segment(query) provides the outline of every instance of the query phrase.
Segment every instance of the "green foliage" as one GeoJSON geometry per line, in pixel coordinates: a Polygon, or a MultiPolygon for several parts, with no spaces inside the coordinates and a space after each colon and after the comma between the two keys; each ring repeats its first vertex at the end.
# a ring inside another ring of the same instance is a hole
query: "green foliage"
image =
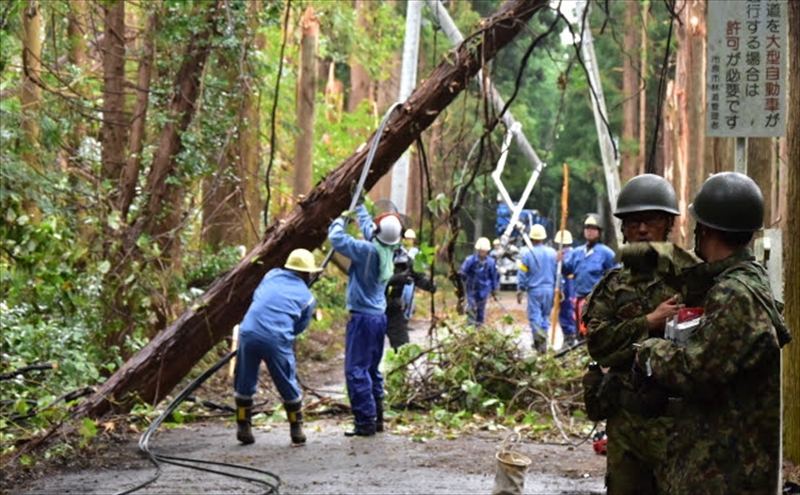
{"type": "Polygon", "coordinates": [[[399,409],[425,409],[430,411],[430,419],[440,426],[462,427],[478,418],[499,425],[524,425],[535,430],[546,424],[551,412],[551,403],[559,403],[567,416],[572,415],[576,421],[586,420],[582,410],[582,388],[580,383],[588,358],[585,353],[575,352],[564,358],[526,353],[518,347],[519,330],[508,333],[488,327],[476,329],[470,326],[452,328],[449,333],[429,350],[413,343],[400,347],[397,352],[388,351],[384,364],[387,394],[386,402],[399,409]]]}

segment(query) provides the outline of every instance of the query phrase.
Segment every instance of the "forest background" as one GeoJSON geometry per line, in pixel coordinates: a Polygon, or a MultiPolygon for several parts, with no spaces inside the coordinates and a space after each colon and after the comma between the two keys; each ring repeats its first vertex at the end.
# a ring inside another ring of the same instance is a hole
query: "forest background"
{"type": "MultiPolygon", "coordinates": [[[[405,20],[406,2],[326,1],[163,0],[143,2],[115,0],[12,0],[0,6],[0,326],[0,373],[57,360],[60,368],[42,383],[19,380],[3,384],[3,407],[20,414],[84,385],[101,383],[199,301],[212,285],[257,245],[268,228],[287,220],[298,203],[371,137],[386,110],[397,100],[405,20]]],[[[706,1],[592,2],[591,24],[608,114],[608,127],[618,146],[621,183],[642,171],[664,175],[677,187],[682,212],[709,173],[733,169],[733,139],[704,137],[706,1]]],[[[556,222],[561,213],[562,162],[570,166],[569,229],[578,234],[583,213],[598,211],[610,220],[599,142],[592,114],[592,96],[578,50],[571,43],[581,26],[569,3],[538,11],[520,35],[484,67],[545,164],[527,206],[556,222]]],[[[476,235],[492,232],[497,190],[488,175],[494,168],[505,129],[476,83],[441,113],[412,148],[407,213],[420,238],[424,255],[441,279],[470,251],[476,235]],[[467,158],[473,144],[486,143],[478,157],[467,158]],[[461,205],[454,204],[458,189],[463,191],[461,205]]],[[[788,137],[749,139],[747,172],[760,184],[767,200],[766,224],[798,239],[798,180],[800,112],[797,84],[790,85],[788,137]]],[[[451,54],[452,45],[428,7],[424,8],[418,65],[419,81],[451,54]]],[[[787,455],[800,464],[800,362],[787,359],[785,368],[787,455]]],[[[343,276],[331,269],[315,287],[324,316],[311,329],[324,329],[343,314],[343,276]]],[[[800,281],[797,243],[783,243],[786,316],[791,325],[800,320],[800,281]]],[[[473,32],[501,1],[448,2],[446,7],[463,33],[473,32]]],[[[512,145],[503,179],[513,198],[520,197],[532,167],[512,145]]],[[[800,8],[788,1],[792,70],[797,70],[800,8]]],[[[673,241],[690,248],[689,223],[684,215],[673,233],[673,241]]],[[[387,174],[369,192],[372,200],[389,198],[392,184],[387,174]]],[[[13,434],[5,416],[0,416],[4,449],[13,449],[13,434]]],[[[798,355],[796,340],[785,352],[798,355]]]]}

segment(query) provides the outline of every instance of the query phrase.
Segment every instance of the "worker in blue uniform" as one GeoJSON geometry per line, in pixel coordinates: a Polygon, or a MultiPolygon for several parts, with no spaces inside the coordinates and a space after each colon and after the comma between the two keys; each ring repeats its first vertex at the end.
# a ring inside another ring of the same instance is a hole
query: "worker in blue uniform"
{"type": "Polygon", "coordinates": [[[467,312],[469,322],[476,325],[482,325],[485,320],[485,309],[489,294],[496,299],[499,280],[494,258],[488,256],[491,246],[489,239],[481,236],[475,243],[475,253],[467,257],[461,266],[460,273],[465,289],[467,300],[467,312]]]}
{"type": "Polygon", "coordinates": [[[602,231],[602,227],[598,214],[587,214],[583,221],[585,244],[574,249],[567,258],[561,250],[558,254],[559,258],[563,258],[562,273],[567,274],[574,274],[575,278],[576,306],[576,319],[581,335],[585,337],[586,333],[586,328],[581,319],[586,298],[607,270],[616,266],[614,251],[600,241],[602,231]]]}
{"type": "Polygon", "coordinates": [[[256,289],[251,304],[240,325],[235,384],[235,401],[237,408],[237,439],[244,444],[253,444],[255,440],[251,430],[253,401],[252,397],[256,391],[260,364],[263,360],[280,395],[290,423],[290,436],[293,444],[303,444],[307,440],[302,428],[302,395],[296,377],[296,362],[293,348],[296,336],[303,332],[310,322],[316,302],[308,287],[311,274],[322,270],[316,266],[312,253],[304,249],[297,249],[291,252],[283,268],[274,268],[266,274],[256,289]]]}
{"type": "Polygon", "coordinates": [[[354,212],[346,212],[347,215],[355,215],[365,240],[359,240],[345,232],[345,216],[338,217],[329,228],[328,236],[333,249],[351,260],[346,291],[346,307],[350,314],[345,337],[345,376],[349,399],[354,416],[355,429],[345,432],[346,436],[374,436],[377,431],[383,431],[383,378],[378,368],[382,358],[387,327],[385,288],[394,271],[393,253],[402,236],[401,218],[396,213],[386,213],[377,217],[374,222],[364,206],[359,204],[354,212]]]}
{"type": "Polygon", "coordinates": [[[522,293],[527,291],[527,313],[532,334],[534,349],[541,354],[547,351],[547,337],[550,324],[550,314],[553,307],[557,264],[555,250],[545,244],[547,234],[543,224],[534,224],[530,231],[532,247],[523,251],[522,257],[518,263],[518,302],[522,301],[522,293]]]}

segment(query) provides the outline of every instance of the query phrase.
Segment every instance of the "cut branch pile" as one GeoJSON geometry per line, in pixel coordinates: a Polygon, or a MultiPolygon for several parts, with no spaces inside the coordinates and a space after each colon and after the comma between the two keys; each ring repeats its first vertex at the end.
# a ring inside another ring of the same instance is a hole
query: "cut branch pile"
{"type": "Polygon", "coordinates": [[[541,356],[521,349],[519,335],[486,327],[475,329],[471,327],[443,327],[439,331],[447,335],[426,348],[413,344],[401,347],[396,355],[389,355],[386,362],[386,380],[387,402],[392,409],[430,410],[436,408],[443,408],[451,412],[468,411],[473,413],[505,416],[505,420],[519,420],[534,412],[548,417],[555,408],[562,417],[570,416],[578,410],[577,416],[583,416],[583,407],[581,378],[588,360],[585,351],[571,353],[566,359],[558,359],[550,355],[541,356]]]}

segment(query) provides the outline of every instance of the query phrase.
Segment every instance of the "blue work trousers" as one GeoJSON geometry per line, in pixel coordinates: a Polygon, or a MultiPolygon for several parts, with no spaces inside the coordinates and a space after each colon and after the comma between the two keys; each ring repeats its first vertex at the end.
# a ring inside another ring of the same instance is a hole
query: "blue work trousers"
{"type": "Polygon", "coordinates": [[[527,313],[531,330],[534,335],[538,332],[546,335],[549,328],[549,319],[554,300],[554,290],[530,289],[528,292],[528,302],[527,313]]]}
{"type": "Polygon", "coordinates": [[[237,361],[235,383],[235,391],[237,395],[247,397],[255,394],[257,386],[260,363],[262,359],[266,364],[272,380],[284,403],[298,402],[301,398],[301,391],[296,380],[296,363],[293,349],[294,339],[283,339],[278,336],[265,334],[257,331],[240,334],[239,346],[237,352],[237,361]]]}
{"type": "Polygon", "coordinates": [[[479,299],[477,294],[468,294],[467,299],[467,313],[469,322],[475,325],[482,325],[485,321],[485,310],[488,298],[479,299]]]}
{"type": "Polygon", "coordinates": [[[375,423],[376,417],[376,399],[382,399],[384,395],[383,386],[383,377],[379,371],[379,367],[383,354],[387,323],[386,314],[376,315],[352,312],[346,328],[345,375],[349,398],[356,425],[370,425],[375,423]]]}
{"type": "Polygon", "coordinates": [[[561,302],[559,313],[559,323],[564,335],[575,335],[576,331],[575,314],[576,297],[564,297],[561,302]]]}

